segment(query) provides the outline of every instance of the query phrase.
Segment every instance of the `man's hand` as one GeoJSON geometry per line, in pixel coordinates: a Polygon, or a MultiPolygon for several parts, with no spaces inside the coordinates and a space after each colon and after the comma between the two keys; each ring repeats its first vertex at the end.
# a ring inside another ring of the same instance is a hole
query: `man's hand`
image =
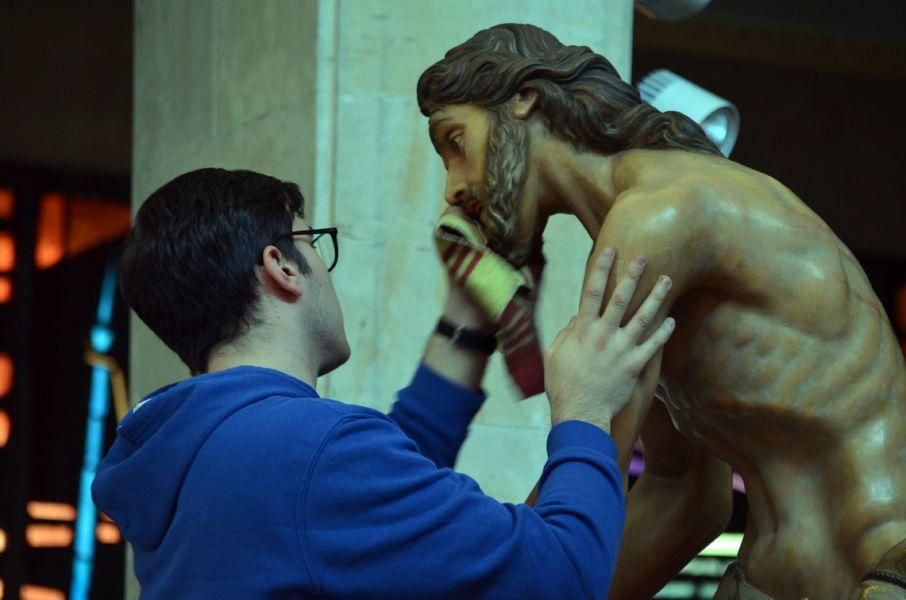
{"type": "MultiPolygon", "coordinates": [[[[456,346],[447,338],[434,334],[430,339],[424,358],[424,363],[440,374],[457,383],[474,390],[480,389],[489,357],[480,352],[469,350],[456,346]]],[[[496,333],[497,326],[488,317],[477,302],[459,281],[451,277],[448,271],[444,268],[448,290],[447,298],[441,316],[455,325],[491,334],[496,333]]]]}
{"type": "MultiPolygon", "coordinates": [[[[449,272],[444,269],[446,275],[448,294],[443,310],[443,316],[455,324],[471,329],[492,333],[496,333],[496,324],[490,320],[476,301],[459,281],[451,277],[449,272]]],[[[445,212],[454,213],[464,219],[470,219],[465,210],[457,206],[447,208],[445,212]]]]}
{"type": "Polygon", "coordinates": [[[614,251],[609,248],[601,252],[589,276],[581,297],[578,313],[558,335],[544,356],[546,389],[550,404],[553,425],[568,420],[580,420],[592,423],[609,432],[611,419],[626,405],[644,367],[669,338],[674,328],[673,318],[665,319],[646,341],[639,343],[655,319],[671,285],[669,277],[661,277],[636,314],[624,327],[619,326],[645,267],[645,257],[637,257],[628,268],[626,277],[618,285],[602,316],[601,309],[608,279],[615,257],[614,251]]]}
{"type": "Polygon", "coordinates": [[[442,313],[445,318],[454,323],[470,329],[478,330],[489,333],[494,333],[496,328],[478,304],[459,282],[451,278],[447,276],[448,290],[448,296],[442,313]]]}

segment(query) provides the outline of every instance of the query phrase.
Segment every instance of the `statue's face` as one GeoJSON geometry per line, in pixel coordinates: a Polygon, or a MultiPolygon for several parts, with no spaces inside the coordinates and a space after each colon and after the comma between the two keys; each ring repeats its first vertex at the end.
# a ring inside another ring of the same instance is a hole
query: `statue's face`
{"type": "Polygon", "coordinates": [[[503,110],[495,112],[473,105],[450,105],[437,110],[430,116],[429,129],[432,142],[444,163],[447,174],[445,198],[450,205],[463,207],[470,216],[481,224],[492,249],[515,265],[522,266],[530,256],[534,219],[530,199],[525,197],[525,183],[529,160],[528,145],[528,131],[526,125],[503,110]]]}

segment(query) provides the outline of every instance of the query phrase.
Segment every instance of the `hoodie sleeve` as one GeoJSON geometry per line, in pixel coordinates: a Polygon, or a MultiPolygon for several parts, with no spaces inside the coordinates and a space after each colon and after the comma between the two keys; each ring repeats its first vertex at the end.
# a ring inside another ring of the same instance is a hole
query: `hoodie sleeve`
{"type": "Polygon", "coordinates": [[[420,451],[438,467],[453,467],[458,452],[466,436],[470,422],[485,400],[485,396],[448,380],[422,363],[418,369],[410,385],[398,392],[398,398],[388,415],[418,447],[420,451]]]}
{"type": "Polygon", "coordinates": [[[613,440],[602,430],[585,422],[571,421],[557,425],[548,436],[548,454],[535,507],[500,503],[485,495],[473,479],[445,468],[438,469],[395,425],[385,418],[358,415],[341,418],[327,437],[300,494],[300,543],[317,590],[328,597],[357,598],[539,598],[604,598],[609,587],[625,519],[625,504],[613,440]]]}

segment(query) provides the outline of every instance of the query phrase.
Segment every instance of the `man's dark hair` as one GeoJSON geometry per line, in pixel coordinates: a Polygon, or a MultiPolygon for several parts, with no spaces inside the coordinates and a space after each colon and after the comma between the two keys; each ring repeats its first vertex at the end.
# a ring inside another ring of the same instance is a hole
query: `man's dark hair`
{"type": "MultiPolygon", "coordinates": [[[[304,199],[296,184],[251,171],[204,168],[177,177],[151,194],[137,212],[120,261],[120,288],[126,300],[139,316],[185,363],[193,374],[206,372],[210,354],[217,345],[231,342],[257,323],[256,309],[260,283],[256,273],[259,254],[279,236],[291,231],[295,216],[304,217],[304,199]]],[[[308,264],[291,239],[285,238],[274,244],[306,274],[310,272],[308,264]]]]}
{"type": "Polygon", "coordinates": [[[495,110],[521,90],[535,90],[538,94],[540,115],[549,129],[578,148],[609,154],[633,148],[662,149],[678,149],[720,155],[719,150],[707,137],[699,125],[681,113],[660,111],[642,100],[636,88],[622,81],[614,67],[607,59],[584,46],[565,46],[550,33],[533,25],[519,24],[502,24],[479,32],[466,42],[448,51],[443,59],[426,70],[418,80],[417,95],[420,110],[426,116],[443,105],[471,104],[495,110]]]}

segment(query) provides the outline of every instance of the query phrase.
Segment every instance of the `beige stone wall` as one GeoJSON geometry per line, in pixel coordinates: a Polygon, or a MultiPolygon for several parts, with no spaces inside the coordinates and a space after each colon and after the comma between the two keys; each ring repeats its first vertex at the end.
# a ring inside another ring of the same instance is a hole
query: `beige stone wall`
{"type": "MultiPolygon", "coordinates": [[[[418,75],[447,50],[480,29],[501,22],[530,22],[545,27],[566,43],[587,45],[609,57],[626,78],[628,74],[633,13],[630,0],[499,0],[493,3],[476,0],[222,0],[136,0],[133,190],[134,208],[155,188],[180,173],[203,166],[253,169],[298,182],[309,200],[310,215],[315,226],[334,224],[340,228],[340,262],[332,277],[341,300],[353,354],[349,365],[318,383],[321,394],[386,410],[394,400],[394,392],[409,380],[440,310],[444,284],[434,252],[430,229],[442,205],[443,169],[428,140],[426,120],[417,110],[414,91],[418,75]]],[[[504,501],[521,501],[532,487],[544,461],[549,415],[543,396],[516,403],[499,360],[495,358],[485,385],[491,397],[477,418],[457,468],[476,477],[486,492],[504,501]]],[[[574,220],[559,219],[549,227],[546,249],[550,263],[541,302],[543,339],[549,341],[575,311],[582,271],[592,243],[574,220]]],[[[131,344],[131,397],[135,399],[188,374],[176,358],[134,317],[131,344]]]]}

